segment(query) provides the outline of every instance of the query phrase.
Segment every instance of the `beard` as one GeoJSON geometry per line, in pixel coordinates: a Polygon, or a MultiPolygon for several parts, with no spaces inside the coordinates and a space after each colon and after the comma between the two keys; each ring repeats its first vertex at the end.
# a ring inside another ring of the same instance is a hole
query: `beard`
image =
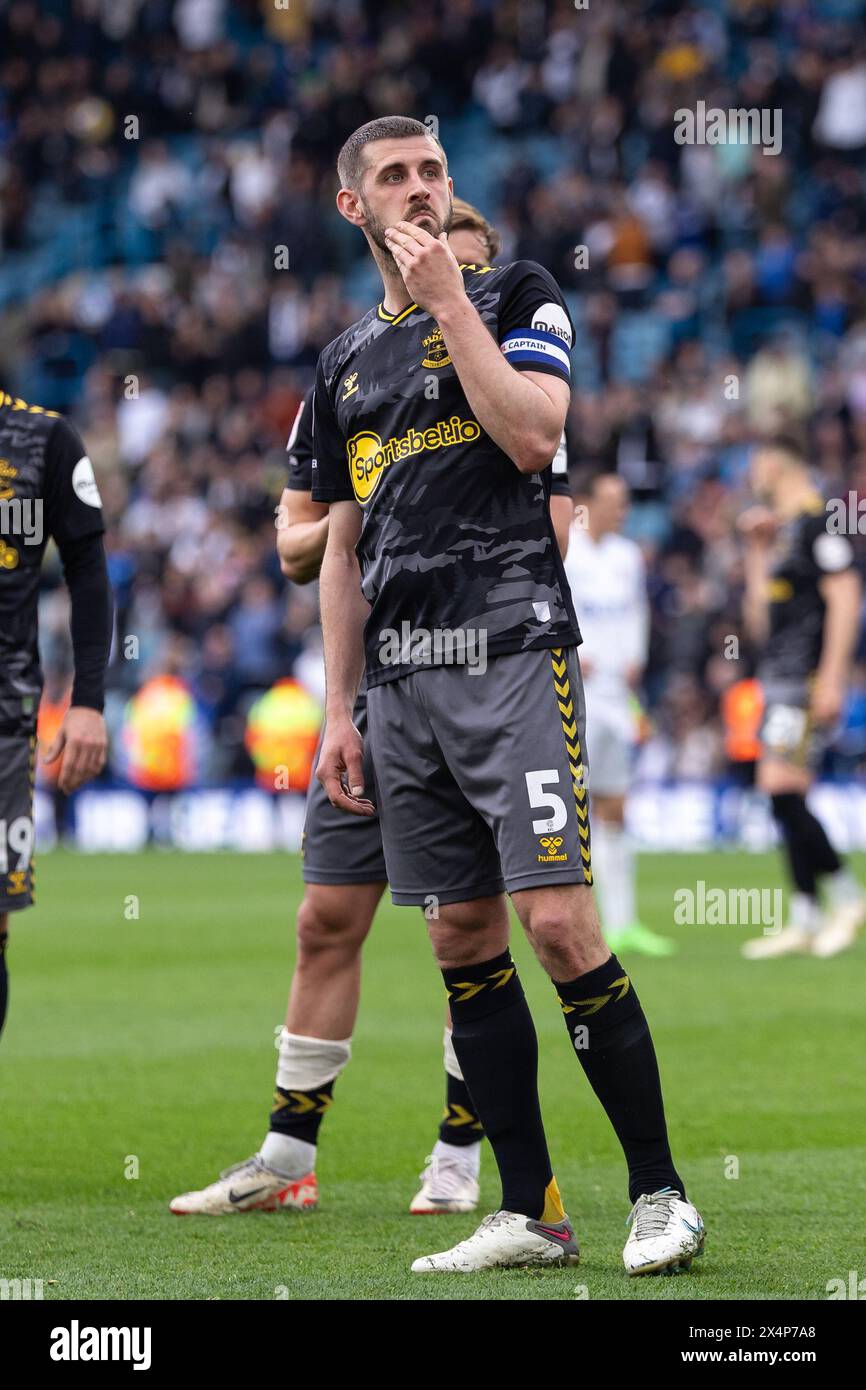
{"type": "MultiPolygon", "coordinates": [[[[396,262],[385,238],[386,225],[374,214],[366,202],[360,200],[366,220],[364,229],[378,249],[382,252],[389,267],[398,270],[396,262]]],[[[445,217],[442,221],[433,209],[424,209],[425,214],[435,226],[430,234],[437,238],[443,231],[447,233],[450,229],[453,221],[453,202],[449,194],[449,206],[445,217]]],[[[410,211],[405,220],[418,221],[421,209],[415,209],[410,211]]]]}

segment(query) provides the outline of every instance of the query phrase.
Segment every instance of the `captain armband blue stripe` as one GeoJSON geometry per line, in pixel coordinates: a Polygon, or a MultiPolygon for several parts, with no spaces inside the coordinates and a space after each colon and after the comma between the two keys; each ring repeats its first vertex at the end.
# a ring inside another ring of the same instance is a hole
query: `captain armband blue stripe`
{"type": "Polygon", "coordinates": [[[501,350],[510,364],[536,364],[555,368],[562,373],[566,380],[570,380],[570,361],[568,351],[562,339],[553,334],[537,329],[522,329],[509,332],[500,344],[501,350]]]}

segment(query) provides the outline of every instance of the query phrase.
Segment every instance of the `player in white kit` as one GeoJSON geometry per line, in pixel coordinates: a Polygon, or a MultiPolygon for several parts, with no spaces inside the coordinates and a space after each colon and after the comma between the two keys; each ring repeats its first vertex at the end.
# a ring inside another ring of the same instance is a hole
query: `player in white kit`
{"type": "Polygon", "coordinates": [[[628,488],[618,475],[607,473],[594,476],[582,505],[576,509],[565,566],[575,605],[581,616],[581,665],[585,683],[589,788],[593,818],[593,852],[596,886],[605,938],[614,953],[629,949],[651,955],[669,955],[675,948],[673,942],[649,930],[639,921],[636,908],[636,860],[624,826],[625,797],[629,787],[637,729],[637,714],[634,694],[647,660],[649,621],[644,562],[638,545],[620,533],[628,510],[628,488]]]}

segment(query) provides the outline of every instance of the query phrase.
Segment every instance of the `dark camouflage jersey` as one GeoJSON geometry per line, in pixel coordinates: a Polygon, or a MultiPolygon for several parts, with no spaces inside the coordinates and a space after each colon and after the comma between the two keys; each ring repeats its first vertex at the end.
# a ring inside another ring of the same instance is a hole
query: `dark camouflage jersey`
{"type": "Polygon", "coordinates": [[[769,634],[759,665],[759,675],[764,682],[806,678],[815,670],[820,657],[823,640],[825,604],[818,585],[826,575],[847,570],[853,563],[852,545],[846,536],[827,531],[828,518],[823,499],[816,495],[813,506],[790,520],[780,531],[772,554],[767,596],[769,604],[769,634]]]}
{"type": "Polygon", "coordinates": [[[101,504],[91,465],[79,435],[62,417],[0,392],[0,732],[27,730],[35,721],[43,682],[38,651],[37,612],[41,564],[49,535],[61,545],[104,531],[101,504]]]}
{"type": "MultiPolygon", "coordinates": [[[[319,358],[313,407],[314,457],[312,496],[320,502],[355,499],[364,511],[358,550],[363,592],[372,608],[365,632],[367,680],[372,686],[439,662],[436,634],[458,632],[477,645],[483,639],[487,655],[577,644],[579,633],[549,514],[550,472],[525,476],[480,427],[461,387],[438,325],[427,312],[412,304],[393,317],[379,305],[331,343],[319,358]],[[432,634],[431,646],[420,663],[414,641],[411,656],[403,638],[412,633],[432,634]],[[400,656],[382,656],[393,634],[400,640],[400,656]]],[[[559,288],[548,272],[531,261],[496,267],[462,266],[467,295],[513,368],[552,374],[569,381],[573,328],[559,288]]]]}
{"type": "MultiPolygon", "coordinates": [[[[285,486],[290,490],[304,492],[312,492],[314,447],[313,442],[313,407],[314,387],[310,387],[298,408],[286,447],[288,455],[288,473],[285,486]]],[[[568,477],[566,436],[564,431],[550,470],[550,495],[571,497],[571,490],[568,477]]]]}

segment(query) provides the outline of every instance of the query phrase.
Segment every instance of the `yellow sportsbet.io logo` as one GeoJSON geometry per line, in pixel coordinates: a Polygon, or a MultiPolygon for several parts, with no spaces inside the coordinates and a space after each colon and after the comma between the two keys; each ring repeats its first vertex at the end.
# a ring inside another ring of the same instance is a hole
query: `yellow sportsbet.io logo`
{"type": "Polygon", "coordinates": [[[473,442],[479,438],[482,429],[474,419],[465,420],[455,415],[423,430],[410,429],[404,434],[384,441],[372,431],[361,431],[347,441],[347,453],[352,484],[357,501],[363,506],[369,501],[379,484],[385,469],[394,462],[427,452],[473,442]]]}

